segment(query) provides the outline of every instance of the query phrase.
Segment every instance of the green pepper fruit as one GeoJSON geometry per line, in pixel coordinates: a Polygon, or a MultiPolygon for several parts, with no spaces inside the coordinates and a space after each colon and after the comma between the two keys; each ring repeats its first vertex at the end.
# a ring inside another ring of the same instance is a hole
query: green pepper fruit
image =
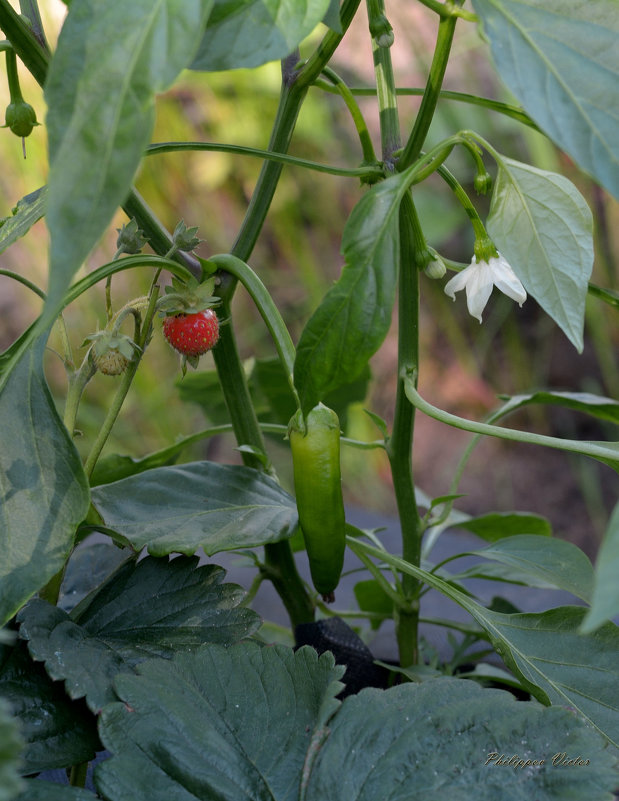
{"type": "Polygon", "coordinates": [[[345,516],[341,483],[340,458],[340,426],[336,412],[319,403],[304,418],[300,410],[291,419],[288,432],[293,458],[294,482],[300,525],[307,551],[313,584],[325,601],[334,601],[333,592],[339,581],[343,565],[345,546],[345,516]]]}

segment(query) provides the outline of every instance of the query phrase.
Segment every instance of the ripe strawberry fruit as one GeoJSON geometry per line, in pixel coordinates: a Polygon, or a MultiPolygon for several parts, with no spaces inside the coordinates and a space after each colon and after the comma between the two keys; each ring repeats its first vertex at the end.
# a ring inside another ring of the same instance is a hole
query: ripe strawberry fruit
{"type": "Polygon", "coordinates": [[[196,313],[182,313],[168,316],[164,319],[163,328],[164,337],[175,350],[189,359],[196,359],[214,347],[219,339],[219,324],[217,316],[212,309],[208,308],[196,313]]]}

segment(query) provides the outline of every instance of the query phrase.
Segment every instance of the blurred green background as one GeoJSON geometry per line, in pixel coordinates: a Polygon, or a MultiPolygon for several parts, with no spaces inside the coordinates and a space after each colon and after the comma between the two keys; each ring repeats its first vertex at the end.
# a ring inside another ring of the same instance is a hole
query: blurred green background
{"type": "MultiPolygon", "coordinates": [[[[550,388],[619,396],[617,312],[592,298],[587,312],[586,347],[580,356],[531,299],[521,309],[495,291],[485,313],[483,326],[468,315],[462,295],[454,305],[443,293],[444,282],[422,278],[421,394],[449,411],[479,419],[497,404],[496,396],[550,388]]],[[[264,230],[250,262],[272,292],[295,341],[310,314],[341,270],[340,236],[347,217],[363,191],[357,181],[286,167],[264,230]]],[[[489,440],[478,447],[460,488],[466,495],[458,506],[471,513],[505,509],[531,510],[549,516],[557,534],[573,540],[593,556],[617,493],[617,478],[607,467],[544,449],[489,440]]],[[[231,249],[261,167],[258,160],[219,153],[182,153],[146,158],[135,184],[170,231],[182,217],[205,240],[196,252],[204,257],[231,249]]],[[[185,73],[176,87],[158,99],[154,141],[197,140],[266,147],[279,92],[279,64],[270,64],[257,70],[214,74],[185,73]]],[[[593,281],[617,290],[619,206],[542,137],[510,120],[470,105],[442,100],[430,136],[433,141],[462,128],[474,128],[505,154],[566,175],[577,185],[593,209],[596,222],[596,259],[593,281]]],[[[181,399],[179,361],[157,331],[105,452],[141,456],[206,427],[217,415],[181,399]]],[[[299,119],[291,153],[320,162],[356,167],[362,154],[343,101],[316,88],[311,91],[299,119]]],[[[400,0],[386,7],[397,36],[392,52],[398,86],[423,86],[437,27],[434,15],[423,7],[400,0]]],[[[444,255],[461,262],[470,262],[473,238],[467,218],[440,179],[433,177],[414,192],[428,242],[444,255]]],[[[45,126],[40,127],[26,140],[27,160],[22,159],[21,142],[7,130],[0,131],[0,218],[7,215],[20,198],[45,183],[47,171],[45,126]]],[[[445,494],[456,461],[470,436],[418,416],[415,444],[416,482],[430,495],[445,494]]],[[[444,88],[509,100],[489,61],[488,51],[473,25],[459,25],[444,88]]],[[[348,411],[345,433],[363,441],[380,435],[363,409],[367,408],[392,421],[397,360],[396,319],[390,334],[372,361],[373,379],[367,397],[348,411]]],[[[381,452],[344,449],[343,473],[347,502],[392,515],[395,511],[387,460],[381,452]]],[[[568,438],[616,439],[616,433],[587,418],[549,407],[526,409],[509,423],[568,438]]],[[[353,86],[373,85],[372,55],[363,9],[336,55],[332,66],[353,86]]],[[[0,346],[4,349],[37,315],[41,302],[23,286],[0,275],[0,346]]],[[[20,273],[46,288],[47,235],[43,220],[0,257],[0,267],[20,273]]],[[[233,323],[249,371],[253,360],[274,356],[274,349],[264,325],[242,288],[234,300],[233,323]]],[[[102,285],[71,306],[65,316],[76,361],[84,357],[83,338],[105,325],[105,303],[102,285]]],[[[80,409],[78,449],[85,454],[102,421],[115,388],[115,378],[97,375],[89,384],[80,409]]],[[[240,461],[231,435],[198,442],[183,457],[240,461]]],[[[112,284],[115,309],[148,290],[148,270],[117,276],[112,284]]],[[[52,333],[46,367],[54,395],[61,410],[66,386],[58,333],[52,333]]],[[[112,258],[116,248],[116,231],[127,219],[120,213],[84,267],[85,273],[112,258]]],[[[448,161],[484,216],[489,198],[474,196],[472,164],[457,152],[448,161]]],[[[285,486],[292,486],[287,445],[270,438],[271,456],[285,486]]],[[[50,41],[54,42],[64,11],[63,3],[42,0],[41,7],[50,41]]],[[[43,122],[46,110],[41,91],[20,65],[23,93],[43,122]]],[[[362,97],[360,103],[379,153],[376,100],[362,97]]],[[[419,98],[401,98],[402,128],[405,136],[419,103],[419,98]]],[[[6,80],[0,80],[0,103],[9,104],[6,80]]],[[[212,369],[211,357],[202,358],[199,371],[212,369]]]]}

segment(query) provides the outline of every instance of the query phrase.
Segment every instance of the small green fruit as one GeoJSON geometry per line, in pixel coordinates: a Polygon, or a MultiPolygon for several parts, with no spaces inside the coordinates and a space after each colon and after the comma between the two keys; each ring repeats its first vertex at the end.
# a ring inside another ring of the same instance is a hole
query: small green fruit
{"type": "Polygon", "coordinates": [[[31,105],[23,101],[10,103],[6,110],[5,118],[6,126],[17,136],[22,137],[26,137],[30,135],[34,127],[38,124],[35,111],[31,105]]]}

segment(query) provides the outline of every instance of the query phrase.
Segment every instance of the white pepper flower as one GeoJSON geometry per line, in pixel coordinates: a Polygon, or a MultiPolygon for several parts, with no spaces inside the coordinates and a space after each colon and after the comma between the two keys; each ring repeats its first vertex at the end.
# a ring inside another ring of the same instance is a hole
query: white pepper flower
{"type": "Polygon", "coordinates": [[[467,304],[470,314],[482,323],[482,313],[492,292],[494,286],[522,306],[527,297],[526,291],[507,261],[498,251],[496,255],[486,260],[477,261],[477,257],[473,256],[471,264],[448,281],[444,288],[445,293],[455,301],[455,293],[466,288],[467,304]]]}

